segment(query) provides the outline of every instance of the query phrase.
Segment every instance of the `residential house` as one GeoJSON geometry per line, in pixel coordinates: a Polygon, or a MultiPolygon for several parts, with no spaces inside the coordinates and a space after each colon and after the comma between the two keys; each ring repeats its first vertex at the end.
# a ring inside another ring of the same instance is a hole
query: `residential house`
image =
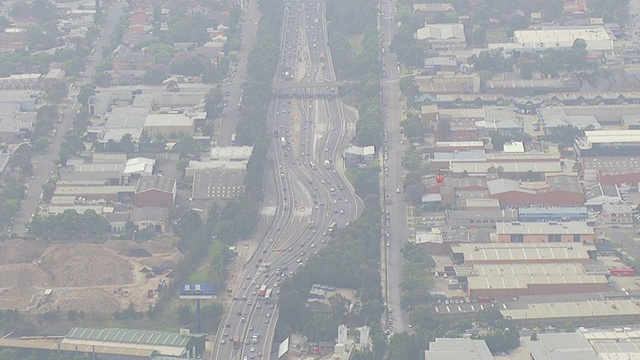
{"type": "Polygon", "coordinates": [[[113,59],[113,71],[135,70],[137,71],[146,70],[153,67],[155,64],[155,60],[153,56],[140,52],[127,52],[120,54],[113,59]]]}

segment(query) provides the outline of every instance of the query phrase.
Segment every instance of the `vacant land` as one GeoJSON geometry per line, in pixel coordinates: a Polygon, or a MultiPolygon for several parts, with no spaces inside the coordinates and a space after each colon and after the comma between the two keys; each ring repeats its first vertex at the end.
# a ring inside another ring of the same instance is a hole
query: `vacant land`
{"type": "Polygon", "coordinates": [[[104,244],[74,244],[54,245],[22,240],[6,241],[0,245],[0,309],[15,309],[32,312],[43,312],[60,307],[60,311],[111,312],[124,309],[131,303],[135,304],[136,310],[146,310],[158,297],[148,298],[148,290],[156,290],[159,280],[165,279],[182,256],[169,240],[158,239],[138,244],[131,241],[110,241],[104,244]],[[44,295],[47,288],[52,290],[51,295],[44,295]]]}

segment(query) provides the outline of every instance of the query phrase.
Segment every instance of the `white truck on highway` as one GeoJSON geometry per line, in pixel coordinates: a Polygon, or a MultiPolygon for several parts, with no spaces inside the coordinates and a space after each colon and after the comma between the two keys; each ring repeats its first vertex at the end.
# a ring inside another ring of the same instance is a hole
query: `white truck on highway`
{"type": "Polygon", "coordinates": [[[287,145],[287,142],[285,137],[281,137],[280,142],[281,140],[281,146],[284,147],[287,145]]]}

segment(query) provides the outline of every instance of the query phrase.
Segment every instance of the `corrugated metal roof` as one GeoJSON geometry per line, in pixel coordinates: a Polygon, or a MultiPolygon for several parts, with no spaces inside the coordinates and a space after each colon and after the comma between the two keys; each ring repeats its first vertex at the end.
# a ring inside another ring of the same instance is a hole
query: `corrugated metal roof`
{"type": "Polygon", "coordinates": [[[175,347],[183,347],[187,345],[191,337],[190,335],[181,335],[178,333],[173,333],[157,331],[142,330],[122,329],[116,328],[110,329],[73,328],[64,339],[79,340],[88,340],[106,342],[115,342],[166,346],[175,347]]]}

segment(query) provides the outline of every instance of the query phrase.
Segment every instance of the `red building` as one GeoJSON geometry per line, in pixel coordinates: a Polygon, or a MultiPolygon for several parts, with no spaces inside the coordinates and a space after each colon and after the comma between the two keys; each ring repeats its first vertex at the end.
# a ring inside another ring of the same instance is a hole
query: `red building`
{"type": "Polygon", "coordinates": [[[177,182],[175,179],[158,175],[153,175],[151,176],[141,177],[137,183],[134,195],[134,204],[138,207],[147,207],[152,206],[170,208],[168,207],[173,207],[175,199],[177,187],[177,182]]]}
{"type": "Polygon", "coordinates": [[[523,187],[519,181],[508,179],[498,179],[487,181],[487,185],[489,190],[489,197],[500,201],[501,206],[529,206],[533,205],[556,206],[580,206],[584,204],[585,198],[582,189],[576,176],[569,176],[560,175],[556,176],[548,176],[545,186],[540,188],[529,188],[523,187]]]}

